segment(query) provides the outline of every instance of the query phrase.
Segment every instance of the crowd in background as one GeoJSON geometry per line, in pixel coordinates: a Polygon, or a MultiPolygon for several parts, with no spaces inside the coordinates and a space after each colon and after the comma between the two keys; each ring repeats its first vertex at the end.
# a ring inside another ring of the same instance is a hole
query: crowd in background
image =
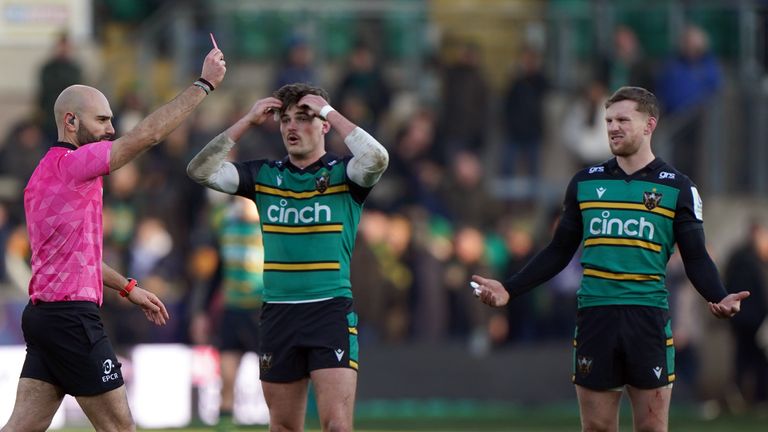
{"type": "MultiPolygon", "coordinates": [[[[434,59],[413,114],[403,117],[394,112],[395,95],[371,46],[362,41],[350,49],[337,83],[318,82],[311,41],[298,36],[287,41],[285,58],[274,67],[273,89],[290,82],[311,82],[328,88],[333,106],[379,139],[390,152],[390,167],[365,204],[352,265],[352,283],[362,342],[457,341],[482,354],[501,346],[571,338],[581,271],[577,256],[559,276],[500,310],[488,309],[473,298],[468,282],[473,273],[505,278],[518,270],[546,243],[559,211],[557,202],[542,210],[529,200],[499,196],[490,189],[491,173],[506,177],[530,179],[534,186],[541,175],[543,139],[548,134],[544,103],[553,89],[543,63],[543,54],[536,46],[524,47],[502,93],[494,93],[478,60],[480,45],[462,40],[455,59],[434,59]],[[503,134],[502,152],[497,159],[486,157],[493,122],[503,134]],[[489,108],[495,99],[501,105],[501,118],[493,118],[489,108]]],[[[197,290],[209,290],[219,265],[215,225],[230,198],[197,185],[184,173],[189,159],[254,101],[239,101],[218,125],[193,119],[175,130],[166,141],[104,180],[104,261],[158,295],[167,304],[173,321],[166,327],[151,328],[138,309],[106,291],[103,317],[114,344],[121,349],[145,342],[189,342],[190,299],[197,290]]],[[[644,86],[657,94],[668,117],[685,124],[678,129],[673,164],[697,181],[702,107],[721,89],[724,80],[717,57],[707,48],[707,35],[700,27],[689,26],[680,40],[679,50],[666,58],[647,58],[632,28],[620,25],[615,31],[614,50],[594,63],[590,75],[556,124],[562,140],[557,144],[574,159],[574,167],[585,167],[609,158],[602,103],[616,87],[628,84],[644,86]]],[[[22,188],[55,135],[51,104],[62,88],[83,79],[66,38],[60,39],[54,57],[40,70],[39,113],[12,127],[0,144],[0,174],[3,183],[18,186],[0,197],[0,285],[9,304],[0,325],[0,343],[20,343],[10,308],[20,309],[25,301],[29,253],[24,224],[22,188]]],[[[694,348],[705,306],[698,298],[686,300],[687,280],[680,269],[668,277],[677,323],[676,342],[680,344],[681,377],[695,370],[695,355],[687,356],[688,340],[694,348]]],[[[283,158],[284,152],[277,122],[270,122],[243,138],[233,150],[232,159],[283,158]]],[[[730,261],[755,267],[751,277],[729,265],[725,280],[736,289],[765,289],[768,252],[747,247],[730,261]]],[[[130,91],[111,103],[118,135],[126,132],[149,112],[148,103],[130,91]]],[[[768,369],[762,348],[739,345],[739,359],[758,378],[750,391],[759,401],[767,401],[768,369]]],[[[765,304],[752,299],[743,305],[759,304],[761,309],[739,315],[745,322],[734,320],[734,330],[755,334],[766,314],[765,304]]],[[[343,143],[333,133],[328,140],[329,152],[348,153],[343,143]]],[[[761,233],[757,220],[754,233],[761,233]]]]}

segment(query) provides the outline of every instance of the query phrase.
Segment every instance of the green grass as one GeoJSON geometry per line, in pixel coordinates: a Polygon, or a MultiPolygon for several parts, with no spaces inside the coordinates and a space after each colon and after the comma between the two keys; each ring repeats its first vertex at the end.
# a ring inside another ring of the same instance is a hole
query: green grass
{"type": "MultiPolygon", "coordinates": [[[[359,432],[546,432],[570,432],[579,430],[579,421],[577,409],[573,406],[552,406],[544,408],[510,407],[504,412],[499,411],[497,406],[490,406],[470,414],[468,410],[462,411],[460,406],[449,406],[451,412],[443,412],[440,406],[426,407],[422,405],[421,413],[402,411],[394,413],[390,411],[388,417],[378,415],[363,411],[357,418],[355,430],[359,432]]],[[[713,420],[702,420],[693,409],[675,408],[670,417],[670,430],[677,432],[719,432],[728,431],[751,432],[765,431],[768,423],[768,413],[761,413],[737,416],[725,415],[713,420]]],[[[631,416],[628,409],[622,408],[621,431],[631,431],[631,416]]],[[[213,428],[207,427],[170,429],[179,432],[210,432],[213,428]]],[[[307,432],[320,431],[317,421],[308,421],[307,432]]],[[[244,427],[237,430],[246,431],[266,431],[267,427],[244,427]]],[[[65,429],[66,432],[85,432],[91,429],[65,429]]]]}

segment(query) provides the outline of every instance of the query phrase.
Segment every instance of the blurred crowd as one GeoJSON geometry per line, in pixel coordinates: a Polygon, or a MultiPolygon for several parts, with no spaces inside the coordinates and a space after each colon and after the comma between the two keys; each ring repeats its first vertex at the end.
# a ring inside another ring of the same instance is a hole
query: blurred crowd
{"type": "MultiPolygon", "coordinates": [[[[592,65],[590,74],[557,121],[546,121],[545,102],[553,90],[540,47],[524,46],[503,90],[495,93],[479,61],[482,47],[472,41],[458,41],[449,58],[433,58],[413,96],[417,102],[405,116],[394,102],[399,96],[388,81],[374,47],[363,40],[353,46],[335,83],[319,82],[311,41],[297,35],[286,43],[284,59],[274,66],[273,88],[299,80],[327,87],[334,107],[372,134],[390,151],[390,167],[369,198],[360,225],[352,266],[352,282],[362,341],[396,343],[419,341],[452,341],[465,343],[479,355],[510,344],[523,344],[572,337],[580,269],[577,256],[560,275],[501,310],[489,309],[475,300],[467,283],[473,273],[505,278],[517,272],[548,240],[559,211],[559,203],[538,204],[531,194],[513,198],[493,192],[490,183],[495,178],[526,179],[535,191],[542,174],[542,148],[546,136],[561,137],[555,145],[571,156],[576,169],[611,158],[606,139],[602,102],[620,85],[640,85],[655,92],[663,104],[665,120],[678,122],[672,162],[696,181],[701,166],[694,156],[700,154],[701,111],[723,86],[722,69],[701,28],[691,25],[682,33],[677,50],[666,58],[648,58],[631,27],[617,26],[612,49],[592,65]],[[489,153],[490,133],[498,130],[504,139],[500,154],[489,153]],[[498,102],[500,118],[489,108],[498,102]]],[[[160,296],[171,311],[171,325],[152,328],[140,311],[111,292],[105,293],[104,320],[114,344],[122,349],[145,342],[190,342],[189,325],[195,307],[214,308],[216,304],[192,306],[190,299],[216,282],[219,254],[215,227],[230,204],[229,197],[200,187],[188,178],[184,169],[194,154],[255,102],[235,99],[230,112],[217,124],[193,118],[137,161],[105,178],[104,205],[104,261],[160,296]]],[[[0,146],[0,293],[14,309],[24,304],[29,271],[22,190],[36,164],[55,136],[51,106],[61,89],[83,80],[79,65],[72,59],[70,42],[62,36],[50,60],[40,69],[38,113],[12,127],[0,146]]],[[[696,297],[686,301],[687,279],[679,268],[668,277],[679,328],[675,337],[680,346],[681,377],[695,373],[696,355],[687,356],[688,340],[693,350],[700,336],[705,305],[696,297]]],[[[230,157],[235,160],[282,158],[284,153],[277,122],[270,122],[241,139],[230,157]]],[[[138,93],[128,92],[111,101],[118,135],[131,129],[151,109],[138,93]]],[[[753,347],[740,349],[739,355],[759,379],[748,392],[765,402],[768,376],[764,351],[753,347]]],[[[0,343],[20,343],[10,305],[0,322],[0,343]]],[[[768,253],[760,252],[749,259],[764,290],[768,253]]],[[[349,153],[339,138],[331,134],[327,150],[336,153],[349,153]]],[[[755,333],[766,314],[763,302],[749,325],[755,333]]],[[[733,281],[740,288],[755,281],[733,281]]]]}

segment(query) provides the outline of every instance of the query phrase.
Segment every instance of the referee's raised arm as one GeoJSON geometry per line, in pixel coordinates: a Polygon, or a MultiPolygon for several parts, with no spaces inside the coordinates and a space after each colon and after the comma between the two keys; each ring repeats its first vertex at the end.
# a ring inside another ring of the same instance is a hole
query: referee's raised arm
{"type": "Polygon", "coordinates": [[[202,69],[201,77],[189,86],[172,100],[153,112],[122,137],[118,138],[114,143],[110,157],[110,171],[118,169],[142,153],[160,142],[186,119],[208,94],[220,85],[226,72],[226,66],[223,52],[216,47],[209,52],[204,61],[202,69]]]}

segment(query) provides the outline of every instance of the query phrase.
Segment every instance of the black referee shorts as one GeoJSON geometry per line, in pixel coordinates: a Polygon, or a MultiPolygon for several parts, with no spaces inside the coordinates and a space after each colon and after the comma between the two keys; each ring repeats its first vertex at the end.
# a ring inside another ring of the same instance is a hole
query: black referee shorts
{"type": "Polygon", "coordinates": [[[324,301],[294,304],[284,304],[268,303],[263,306],[261,319],[260,380],[268,382],[289,382],[308,377],[312,370],[328,368],[343,368],[358,369],[357,315],[352,310],[352,298],[334,298],[324,301]]]}
{"type": "Polygon", "coordinates": [[[576,332],[574,341],[573,372],[573,380],[575,384],[594,390],[605,390],[616,389],[628,384],[641,389],[652,389],[667,386],[675,380],[675,356],[669,311],[661,308],[645,306],[625,305],[614,305],[582,308],[577,311],[576,332]]]}
{"type": "Polygon", "coordinates": [[[86,301],[69,301],[32,304],[27,305],[22,316],[22,328],[27,348],[27,353],[20,377],[42,380],[62,388],[65,393],[74,396],[89,396],[101,394],[120,387],[124,384],[120,364],[104,330],[98,307],[95,303],[86,301]]]}

